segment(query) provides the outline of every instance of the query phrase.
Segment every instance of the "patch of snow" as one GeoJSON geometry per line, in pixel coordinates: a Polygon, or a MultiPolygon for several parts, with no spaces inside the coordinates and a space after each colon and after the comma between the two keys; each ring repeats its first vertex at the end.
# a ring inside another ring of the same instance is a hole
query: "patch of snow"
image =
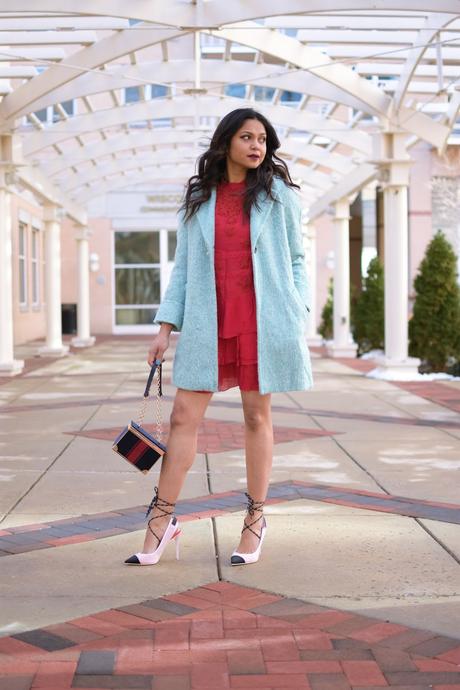
{"type": "Polygon", "coordinates": [[[368,352],[361,355],[360,359],[365,360],[374,359],[378,357],[383,357],[384,355],[384,351],[380,350],[372,350],[368,352]]]}
{"type": "Polygon", "coordinates": [[[391,372],[376,368],[367,373],[366,376],[370,378],[393,381],[419,381],[426,382],[440,380],[460,380],[460,377],[456,377],[442,372],[438,373],[423,374],[410,372],[411,371],[406,372],[402,370],[399,372],[391,372]]]}

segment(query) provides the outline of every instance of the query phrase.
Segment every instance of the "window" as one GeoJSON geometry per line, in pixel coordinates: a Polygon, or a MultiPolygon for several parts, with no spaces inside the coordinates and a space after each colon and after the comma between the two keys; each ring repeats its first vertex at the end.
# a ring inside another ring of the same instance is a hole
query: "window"
{"type": "Polygon", "coordinates": [[[158,98],[165,97],[167,94],[168,89],[166,85],[158,84],[152,84],[151,87],[151,98],[158,98]]]}
{"type": "Polygon", "coordinates": [[[275,92],[275,88],[260,86],[255,86],[254,91],[254,99],[257,101],[271,101],[273,98],[275,92]]]}
{"type": "Polygon", "coordinates": [[[38,306],[40,302],[40,269],[39,271],[40,263],[39,264],[40,231],[36,228],[32,228],[31,241],[31,263],[32,285],[32,306],[38,306]]]}
{"type": "Polygon", "coordinates": [[[287,91],[283,91],[281,95],[281,102],[287,104],[297,103],[301,100],[302,96],[301,94],[297,92],[287,91]]]}
{"type": "Polygon", "coordinates": [[[140,91],[139,87],[135,86],[131,86],[133,87],[129,87],[125,88],[125,103],[129,103],[138,102],[140,99],[140,91]]]}
{"type": "Polygon", "coordinates": [[[21,306],[27,306],[27,226],[20,222],[19,227],[18,262],[19,260],[19,302],[21,306]]]}
{"type": "Polygon", "coordinates": [[[160,301],[160,235],[158,231],[115,232],[115,325],[120,326],[138,326],[152,323],[160,301]]]}
{"type": "Polygon", "coordinates": [[[45,108],[35,112],[35,115],[41,122],[46,123],[48,119],[48,110],[49,109],[45,108]]]}
{"type": "Polygon", "coordinates": [[[225,90],[225,94],[229,96],[240,98],[246,98],[246,85],[237,83],[233,83],[235,84],[230,84],[226,85],[225,90]]]}

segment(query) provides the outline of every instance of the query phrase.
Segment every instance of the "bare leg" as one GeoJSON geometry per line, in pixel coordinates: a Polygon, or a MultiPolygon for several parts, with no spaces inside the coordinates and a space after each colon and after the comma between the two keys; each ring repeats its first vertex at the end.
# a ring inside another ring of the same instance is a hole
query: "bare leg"
{"type": "MultiPolygon", "coordinates": [[[[197,432],[213,393],[201,393],[181,389],[177,389],[170,421],[170,430],[167,454],[163,457],[158,485],[158,495],[164,500],[170,503],[175,503],[183,485],[188,471],[192,465],[196,454],[197,444],[197,432]]],[[[150,514],[149,519],[156,517],[152,525],[157,536],[162,536],[170,520],[168,516],[161,517],[162,511],[155,507],[150,514]]],[[[143,549],[144,553],[152,552],[157,548],[158,543],[151,531],[147,528],[143,549]]]]}
{"type": "MultiPolygon", "coordinates": [[[[241,391],[245,423],[246,470],[248,492],[255,501],[264,501],[267,494],[272,465],[273,449],[273,430],[271,412],[271,394],[262,395],[257,391],[241,391]]],[[[258,539],[250,530],[246,530],[242,533],[240,542],[236,550],[242,553],[252,553],[258,548],[258,539]]],[[[245,523],[249,524],[261,514],[256,512],[253,518],[246,514],[245,523]]],[[[262,519],[253,528],[258,535],[262,526],[262,519]]]]}

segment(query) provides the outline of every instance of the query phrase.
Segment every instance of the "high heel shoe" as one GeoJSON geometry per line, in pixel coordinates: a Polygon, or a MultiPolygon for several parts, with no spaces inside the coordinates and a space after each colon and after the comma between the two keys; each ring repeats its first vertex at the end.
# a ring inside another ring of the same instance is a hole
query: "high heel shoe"
{"type": "Polygon", "coordinates": [[[241,553],[237,551],[234,551],[231,557],[231,565],[236,566],[255,563],[259,560],[263,542],[266,532],[267,527],[265,518],[263,516],[263,510],[264,502],[255,502],[247,492],[248,504],[247,511],[250,516],[254,517],[255,512],[259,512],[260,514],[257,518],[248,524],[245,524],[242,530],[242,534],[246,530],[248,530],[254,534],[260,540],[257,548],[253,553],[241,553]],[[252,527],[262,519],[262,525],[259,535],[252,527]]]}
{"type": "Polygon", "coordinates": [[[158,487],[155,487],[155,495],[146,512],[146,518],[150,513],[155,506],[162,513],[155,516],[148,521],[148,529],[156,539],[158,543],[157,547],[155,551],[146,553],[142,552],[137,553],[125,560],[125,564],[134,565],[153,565],[158,563],[168,543],[175,541],[176,551],[176,559],[179,560],[179,540],[181,533],[176,516],[171,518],[161,538],[152,530],[151,523],[155,519],[169,515],[172,515],[175,503],[170,503],[159,497],[158,492],[158,487]],[[172,510],[167,510],[167,508],[172,508],[172,510]]]}

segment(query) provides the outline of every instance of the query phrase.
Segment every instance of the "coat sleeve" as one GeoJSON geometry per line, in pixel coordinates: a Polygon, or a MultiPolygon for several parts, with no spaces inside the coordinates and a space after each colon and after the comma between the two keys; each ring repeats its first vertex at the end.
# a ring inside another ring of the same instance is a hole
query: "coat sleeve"
{"type": "Polygon", "coordinates": [[[286,186],[284,202],[287,237],[291,256],[292,267],[294,282],[300,296],[308,311],[310,311],[310,287],[305,264],[305,250],[303,244],[301,225],[301,215],[302,211],[300,201],[297,194],[293,189],[286,186]]]}
{"type": "Polygon", "coordinates": [[[180,222],[177,231],[177,243],[174,261],[174,265],[165,294],[154,320],[154,323],[170,323],[175,326],[175,330],[180,331],[182,327],[185,305],[185,298],[187,279],[188,234],[186,226],[184,222],[180,222]]]}

